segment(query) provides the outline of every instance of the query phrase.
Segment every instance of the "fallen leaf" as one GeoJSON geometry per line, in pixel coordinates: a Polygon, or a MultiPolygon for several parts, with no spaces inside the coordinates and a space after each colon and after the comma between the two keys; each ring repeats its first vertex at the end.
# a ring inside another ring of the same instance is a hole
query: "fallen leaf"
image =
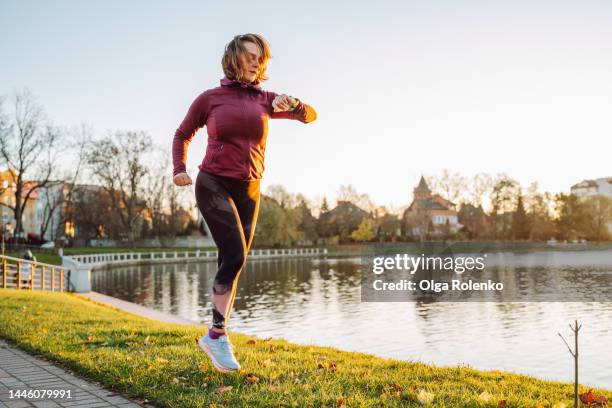
{"type": "Polygon", "coordinates": [[[247,341],[246,344],[251,345],[256,344],[256,341],[252,339],[251,339],[247,341]]]}
{"type": "Polygon", "coordinates": [[[337,371],[337,368],[336,363],[332,362],[330,362],[328,366],[328,370],[331,372],[333,372],[337,371]]]}
{"type": "Polygon", "coordinates": [[[585,404],[589,406],[601,407],[608,404],[608,400],[605,396],[601,395],[597,395],[592,392],[592,389],[590,389],[585,393],[579,394],[580,400],[585,404]]]}
{"type": "Polygon", "coordinates": [[[337,408],[343,408],[345,407],[344,403],[344,399],[345,398],[341,397],[339,398],[338,399],[336,405],[337,408]]]}
{"type": "Polygon", "coordinates": [[[536,408],[544,408],[544,406],[538,401],[536,404],[536,408]]]}
{"type": "Polygon", "coordinates": [[[567,408],[567,405],[566,404],[562,402],[558,402],[558,403],[553,404],[551,408],[567,408]]]}
{"type": "Polygon", "coordinates": [[[427,390],[421,389],[417,396],[418,401],[422,403],[423,404],[430,404],[433,400],[435,395],[432,393],[425,391],[427,390]]]}
{"type": "Polygon", "coordinates": [[[257,384],[259,382],[259,378],[253,374],[250,374],[250,373],[246,375],[246,379],[247,383],[253,385],[253,384],[257,384]]]}
{"type": "Polygon", "coordinates": [[[224,386],[220,387],[219,386],[216,390],[215,388],[215,393],[219,394],[223,394],[229,392],[233,389],[233,386],[224,386]]]}
{"type": "Polygon", "coordinates": [[[500,400],[498,403],[498,408],[506,408],[507,406],[507,400],[500,400]]]}
{"type": "Polygon", "coordinates": [[[477,398],[479,402],[487,403],[492,399],[492,395],[486,391],[483,391],[477,398]]]}
{"type": "Polygon", "coordinates": [[[208,363],[203,361],[198,365],[198,369],[201,371],[207,371],[209,370],[209,366],[208,363]]]}

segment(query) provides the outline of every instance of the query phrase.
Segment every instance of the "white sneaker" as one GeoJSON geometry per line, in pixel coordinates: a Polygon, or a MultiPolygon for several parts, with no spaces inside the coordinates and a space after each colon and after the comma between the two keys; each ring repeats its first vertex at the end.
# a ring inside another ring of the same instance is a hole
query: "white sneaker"
{"type": "Polygon", "coordinates": [[[198,344],[203,351],[210,357],[213,364],[216,369],[221,372],[229,372],[239,370],[240,366],[233,353],[233,347],[229,340],[227,334],[219,337],[218,339],[212,339],[207,333],[199,339],[198,344]]]}

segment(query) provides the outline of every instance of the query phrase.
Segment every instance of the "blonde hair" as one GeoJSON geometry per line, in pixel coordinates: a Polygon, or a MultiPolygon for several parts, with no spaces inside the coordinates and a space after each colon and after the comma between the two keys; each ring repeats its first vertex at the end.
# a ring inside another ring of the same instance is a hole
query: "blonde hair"
{"type": "Polygon", "coordinates": [[[226,78],[240,81],[244,79],[244,73],[239,58],[240,54],[247,55],[248,53],[242,42],[252,42],[258,46],[260,57],[260,68],[257,77],[254,79],[253,84],[259,84],[269,78],[266,76],[267,64],[268,60],[272,57],[269,45],[263,36],[256,34],[249,33],[241,35],[237,35],[225,46],[225,50],[222,59],[222,67],[226,78]]]}

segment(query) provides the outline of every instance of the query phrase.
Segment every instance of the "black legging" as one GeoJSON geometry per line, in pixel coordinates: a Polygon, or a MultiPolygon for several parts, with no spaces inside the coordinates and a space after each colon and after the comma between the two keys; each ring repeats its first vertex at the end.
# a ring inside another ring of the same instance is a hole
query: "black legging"
{"type": "Polygon", "coordinates": [[[211,174],[200,170],[196,179],[195,188],[196,201],[199,209],[211,232],[214,241],[218,248],[218,271],[214,279],[212,303],[213,307],[213,327],[220,329],[225,329],[225,324],[229,317],[235,297],[239,275],[245,263],[253,239],[260,202],[260,180],[244,181],[211,174]],[[229,300],[225,295],[230,293],[229,300]],[[216,305],[216,301],[222,305],[216,305]]]}

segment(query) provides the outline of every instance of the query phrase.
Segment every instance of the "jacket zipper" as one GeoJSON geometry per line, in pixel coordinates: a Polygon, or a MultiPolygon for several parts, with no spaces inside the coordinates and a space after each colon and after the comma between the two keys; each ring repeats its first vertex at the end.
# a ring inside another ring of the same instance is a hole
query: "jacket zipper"
{"type": "MultiPolygon", "coordinates": [[[[246,175],[245,179],[248,179],[250,174],[250,161],[249,159],[250,155],[251,143],[249,135],[246,135],[246,144],[247,148],[246,150],[245,165],[246,175]]],[[[241,89],[238,89],[238,92],[240,92],[240,97],[243,116],[243,123],[246,123],[247,116],[246,113],[246,104],[244,100],[245,96],[241,89]]]]}

